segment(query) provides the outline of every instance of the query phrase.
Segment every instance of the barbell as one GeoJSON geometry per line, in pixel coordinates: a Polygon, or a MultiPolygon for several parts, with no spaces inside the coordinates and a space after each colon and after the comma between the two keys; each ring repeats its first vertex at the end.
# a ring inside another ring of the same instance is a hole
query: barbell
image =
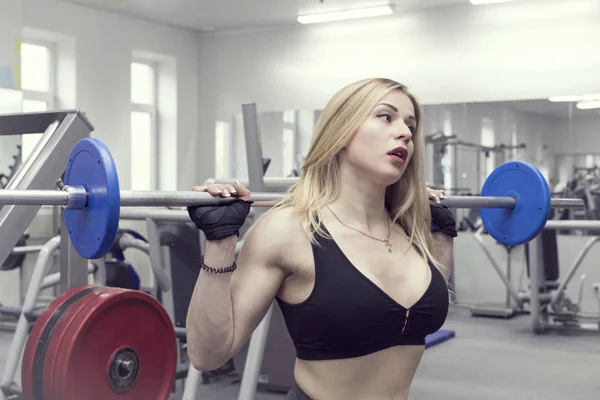
{"type": "MultiPolygon", "coordinates": [[[[117,233],[121,206],[167,207],[213,205],[227,205],[235,198],[219,198],[203,192],[185,191],[121,191],[115,163],[107,145],[95,138],[86,138],[76,143],[69,157],[64,176],[64,188],[57,190],[0,190],[0,205],[52,205],[65,207],[65,221],[73,246],[80,255],[87,259],[101,258],[111,249],[117,233]]],[[[483,223],[490,235],[500,242],[513,245],[529,241],[541,231],[548,219],[551,207],[573,208],[584,207],[583,199],[552,199],[549,187],[541,172],[531,165],[521,161],[509,161],[494,170],[486,180],[480,196],[450,196],[441,202],[452,208],[480,208],[483,223]]],[[[252,193],[252,201],[270,203],[280,199],[284,194],[270,193],[252,193]]]]}

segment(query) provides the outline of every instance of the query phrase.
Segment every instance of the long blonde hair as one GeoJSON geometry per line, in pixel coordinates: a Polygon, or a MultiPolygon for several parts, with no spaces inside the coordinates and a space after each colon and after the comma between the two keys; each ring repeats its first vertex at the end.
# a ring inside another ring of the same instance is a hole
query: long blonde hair
{"type": "Polygon", "coordinates": [[[390,79],[376,78],[358,81],[343,88],[334,95],[324,109],[316,125],[310,148],[303,165],[301,175],[297,183],[290,188],[286,196],[263,216],[282,208],[290,208],[299,219],[305,232],[313,243],[317,243],[315,234],[327,236],[320,223],[323,208],[337,199],[340,194],[340,172],[337,154],[347,144],[375,106],[384,96],[394,90],[400,90],[409,97],[414,106],[417,126],[413,134],[414,150],[412,157],[401,179],[386,189],[385,203],[395,223],[400,224],[410,235],[410,241],[424,257],[428,258],[441,272],[444,268],[435,258],[432,251],[434,244],[430,228],[431,217],[424,170],[425,164],[425,145],[420,131],[422,113],[416,98],[408,91],[407,87],[390,79]]]}

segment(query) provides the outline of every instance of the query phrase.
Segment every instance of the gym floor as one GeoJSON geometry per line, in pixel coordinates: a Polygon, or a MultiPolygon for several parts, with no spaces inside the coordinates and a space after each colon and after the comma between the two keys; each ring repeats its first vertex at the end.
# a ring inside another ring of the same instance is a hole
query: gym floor
{"type": "MultiPolygon", "coordinates": [[[[549,400],[588,400],[599,397],[600,387],[598,376],[600,365],[600,342],[598,333],[552,331],[544,336],[535,336],[531,333],[529,317],[525,316],[504,320],[472,318],[467,310],[453,306],[444,328],[456,330],[456,338],[427,350],[413,383],[410,400],[516,400],[540,399],[549,400]]],[[[209,385],[200,386],[196,399],[201,400],[236,400],[239,386],[239,379],[234,376],[209,385]]],[[[0,370],[4,368],[5,360],[12,334],[0,331],[0,370]]],[[[255,400],[274,400],[284,398],[281,394],[258,393],[255,400]]]]}

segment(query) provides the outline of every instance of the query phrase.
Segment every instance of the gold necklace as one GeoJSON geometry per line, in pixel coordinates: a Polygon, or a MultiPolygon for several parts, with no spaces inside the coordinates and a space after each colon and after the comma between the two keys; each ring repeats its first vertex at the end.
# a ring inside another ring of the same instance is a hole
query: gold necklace
{"type": "Polygon", "coordinates": [[[326,206],[329,210],[340,223],[345,226],[365,236],[377,241],[383,242],[384,244],[387,248],[389,253],[393,252],[392,251],[392,246],[389,240],[391,230],[390,225],[389,218],[387,219],[388,229],[387,237],[384,239],[379,239],[361,231],[346,224],[332,211],[330,207],[326,206]]]}

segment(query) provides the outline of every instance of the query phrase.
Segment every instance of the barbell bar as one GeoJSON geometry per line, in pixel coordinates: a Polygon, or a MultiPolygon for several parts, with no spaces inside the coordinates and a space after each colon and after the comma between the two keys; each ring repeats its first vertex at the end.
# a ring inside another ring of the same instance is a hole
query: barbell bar
{"type": "MultiPolygon", "coordinates": [[[[236,199],[216,197],[204,192],[186,191],[121,191],[114,160],[107,146],[98,139],[88,138],[80,141],[75,145],[69,157],[64,178],[64,187],[59,190],[0,190],[0,205],[50,205],[65,207],[65,220],[73,246],[82,257],[92,259],[103,257],[112,247],[118,228],[121,207],[181,207],[211,205],[226,205],[236,199]]],[[[540,233],[548,219],[551,207],[570,208],[585,207],[582,199],[551,198],[550,190],[544,176],[532,165],[519,161],[510,161],[496,168],[486,180],[480,196],[449,196],[441,202],[451,208],[480,208],[483,222],[489,234],[501,243],[514,245],[527,242],[540,233]]],[[[268,206],[283,198],[284,194],[272,193],[252,193],[252,199],[258,206],[268,206]]]]}
{"type": "MultiPolygon", "coordinates": [[[[220,206],[233,202],[236,198],[219,198],[203,192],[187,191],[120,191],[120,205],[124,207],[176,207],[199,206],[220,206]]],[[[68,186],[61,190],[0,190],[0,205],[33,205],[62,206],[66,209],[80,210],[86,208],[88,204],[88,193],[84,187],[73,188],[68,186]]],[[[440,202],[450,208],[491,208],[514,209],[517,203],[515,197],[501,196],[448,196],[440,202]]],[[[580,208],[584,207],[583,199],[569,198],[551,198],[551,208],[580,208]]],[[[276,193],[252,193],[252,200],[256,202],[261,206],[267,202],[275,202],[281,200],[285,195],[276,193]]]]}

